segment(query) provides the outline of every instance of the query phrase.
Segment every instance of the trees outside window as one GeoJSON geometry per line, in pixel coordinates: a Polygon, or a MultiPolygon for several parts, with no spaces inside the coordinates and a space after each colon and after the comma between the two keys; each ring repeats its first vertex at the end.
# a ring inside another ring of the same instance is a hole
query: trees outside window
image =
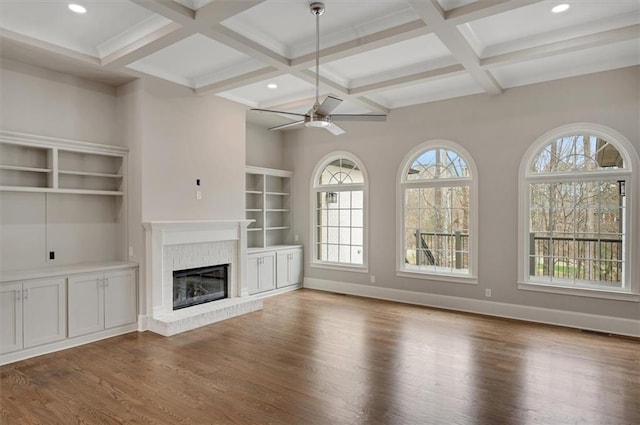
{"type": "Polygon", "coordinates": [[[402,272],[460,277],[473,277],[475,267],[475,166],[471,163],[469,154],[456,144],[445,141],[436,141],[426,143],[413,150],[405,159],[399,173],[399,187],[401,214],[398,271],[402,272]]]}
{"type": "Polygon", "coordinates": [[[366,269],[366,193],[367,183],[366,174],[359,160],[351,154],[344,152],[336,152],[323,159],[318,165],[314,174],[312,195],[313,217],[314,265],[341,266],[366,269]]]}
{"type": "Polygon", "coordinates": [[[524,283],[619,292],[631,292],[629,255],[632,248],[630,241],[630,193],[633,182],[629,156],[621,144],[610,135],[584,128],[569,128],[535,144],[535,149],[531,149],[522,167],[524,182],[522,197],[525,205],[524,216],[525,224],[522,237],[524,255],[521,259],[524,283]]]}

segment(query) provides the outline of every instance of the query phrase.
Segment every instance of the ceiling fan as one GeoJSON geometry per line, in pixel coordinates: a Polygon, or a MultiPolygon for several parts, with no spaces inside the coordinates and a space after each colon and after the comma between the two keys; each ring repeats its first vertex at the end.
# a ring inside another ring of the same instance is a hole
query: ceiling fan
{"type": "Polygon", "coordinates": [[[343,100],[333,96],[327,96],[321,104],[319,102],[319,58],[320,50],[319,46],[320,42],[319,19],[320,15],[324,14],[325,8],[324,4],[320,2],[314,2],[310,4],[310,11],[316,18],[316,48],[315,81],[315,102],[309,111],[305,114],[274,110],[254,108],[250,110],[295,116],[299,120],[269,128],[269,130],[279,130],[303,125],[307,127],[318,128],[323,128],[335,135],[345,134],[345,131],[334,122],[337,121],[386,121],[386,115],[382,114],[331,114],[341,103],[343,100]]]}

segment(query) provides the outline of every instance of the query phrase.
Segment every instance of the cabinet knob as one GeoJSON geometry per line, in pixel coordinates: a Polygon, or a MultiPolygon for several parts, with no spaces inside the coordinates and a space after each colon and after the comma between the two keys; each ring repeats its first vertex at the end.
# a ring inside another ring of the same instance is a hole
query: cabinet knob
{"type": "Polygon", "coordinates": [[[21,299],[21,291],[15,291],[16,293],[16,301],[20,301],[21,299]]]}
{"type": "Polygon", "coordinates": [[[102,281],[104,282],[104,286],[107,287],[109,286],[109,282],[108,278],[106,278],[102,281]]]}
{"type": "Polygon", "coordinates": [[[29,289],[24,289],[23,292],[23,300],[27,300],[29,295],[29,289]]]}

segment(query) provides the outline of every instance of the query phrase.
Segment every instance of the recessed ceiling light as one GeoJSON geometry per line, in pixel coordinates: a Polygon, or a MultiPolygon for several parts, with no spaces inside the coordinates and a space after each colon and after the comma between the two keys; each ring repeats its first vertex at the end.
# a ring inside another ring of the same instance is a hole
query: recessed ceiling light
{"type": "Polygon", "coordinates": [[[277,89],[278,87],[279,86],[275,83],[270,83],[266,86],[270,89],[277,89]]]}
{"type": "Polygon", "coordinates": [[[562,3],[564,4],[559,4],[553,7],[551,11],[554,13],[561,13],[569,9],[570,7],[570,5],[566,3],[562,3]]]}
{"type": "Polygon", "coordinates": [[[81,5],[70,3],[69,5],[68,3],[68,8],[72,11],[79,14],[83,14],[86,13],[87,9],[81,5]]]}

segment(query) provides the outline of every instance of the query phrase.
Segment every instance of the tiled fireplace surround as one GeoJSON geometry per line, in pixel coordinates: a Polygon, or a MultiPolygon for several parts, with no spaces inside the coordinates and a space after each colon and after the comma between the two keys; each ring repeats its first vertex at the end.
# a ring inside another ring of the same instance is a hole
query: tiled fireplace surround
{"type": "Polygon", "coordinates": [[[144,223],[146,238],[147,267],[146,272],[147,289],[146,293],[147,321],[147,329],[165,336],[169,336],[212,323],[262,309],[262,300],[249,298],[246,282],[246,236],[248,220],[223,220],[221,221],[160,221],[144,223]],[[173,311],[173,271],[214,265],[230,264],[228,298],[173,311]]]}

